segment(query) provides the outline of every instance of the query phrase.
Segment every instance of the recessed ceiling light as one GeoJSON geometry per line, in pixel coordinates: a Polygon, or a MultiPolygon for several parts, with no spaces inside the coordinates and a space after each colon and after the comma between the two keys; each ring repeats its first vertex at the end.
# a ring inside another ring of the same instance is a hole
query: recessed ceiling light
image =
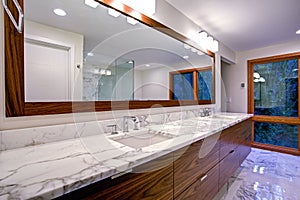
{"type": "Polygon", "coordinates": [[[88,55],[86,56],[94,56],[94,53],[90,52],[86,54],[88,55]]]}
{"type": "Polygon", "coordinates": [[[93,0],[85,0],[85,4],[93,8],[98,8],[96,7],[100,4],[99,3],[93,0]]]}
{"type": "Polygon", "coordinates": [[[56,9],[53,10],[53,11],[56,15],[61,16],[66,16],[67,13],[63,10],[58,8],[56,9]]]}
{"type": "Polygon", "coordinates": [[[296,34],[300,34],[300,28],[297,32],[296,30],[296,34]]]}
{"type": "Polygon", "coordinates": [[[189,59],[189,56],[183,56],[184,59],[189,59]]]}

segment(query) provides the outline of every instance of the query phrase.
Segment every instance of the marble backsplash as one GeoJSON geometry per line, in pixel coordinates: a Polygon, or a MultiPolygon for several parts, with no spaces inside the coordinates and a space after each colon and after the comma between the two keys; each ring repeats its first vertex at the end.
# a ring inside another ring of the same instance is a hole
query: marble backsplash
{"type": "MultiPolygon", "coordinates": [[[[71,139],[99,134],[110,133],[113,129],[107,125],[117,125],[117,131],[122,131],[123,123],[123,118],[113,118],[115,119],[103,120],[99,121],[81,122],[69,124],[58,125],[38,127],[0,131],[0,150],[2,151],[29,146],[44,144],[54,142],[71,139]]],[[[169,122],[178,120],[182,120],[194,117],[203,116],[205,111],[210,114],[215,113],[215,109],[214,105],[209,105],[205,106],[201,105],[202,106],[191,106],[189,110],[185,110],[176,112],[168,112],[168,108],[162,109],[164,113],[156,114],[140,114],[142,115],[136,114],[135,116],[139,118],[141,122],[141,126],[145,127],[158,124],[163,124],[169,122]]],[[[129,122],[129,130],[133,129],[133,122],[129,122]]]]}

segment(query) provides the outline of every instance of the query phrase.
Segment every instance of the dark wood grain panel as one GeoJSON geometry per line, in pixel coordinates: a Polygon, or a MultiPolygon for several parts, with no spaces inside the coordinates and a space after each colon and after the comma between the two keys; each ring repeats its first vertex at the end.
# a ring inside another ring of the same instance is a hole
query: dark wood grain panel
{"type": "Polygon", "coordinates": [[[202,175],[206,173],[214,166],[219,162],[219,146],[218,139],[220,135],[216,134],[198,142],[196,142],[190,145],[189,148],[183,148],[174,152],[174,196],[176,197],[186,189],[202,175]]]}
{"type": "MultiPolygon", "coordinates": [[[[6,116],[18,116],[24,114],[24,104],[25,100],[24,93],[24,33],[20,34],[16,29],[6,13],[4,11],[4,26],[5,50],[5,98],[6,112],[6,116]]],[[[13,15],[17,19],[18,17],[18,13],[14,4],[13,1],[7,1],[9,7],[13,15]]],[[[19,0],[21,6],[23,4],[23,0],[19,0]]]]}
{"type": "Polygon", "coordinates": [[[22,115],[31,116],[29,115],[61,114],[81,112],[95,112],[115,110],[140,109],[145,108],[161,107],[184,106],[195,105],[200,104],[204,105],[205,104],[211,104],[211,101],[206,100],[196,101],[192,100],[190,101],[186,100],[182,101],[172,100],[171,101],[167,100],[155,100],[151,101],[101,101],[95,102],[91,101],[83,102],[85,101],[79,102],[43,102],[25,103],[24,114],[22,115]]]}
{"type": "Polygon", "coordinates": [[[249,119],[245,121],[244,121],[229,128],[222,131],[220,138],[220,159],[223,159],[227,154],[233,150],[244,140],[250,135],[251,135],[251,120],[249,119]]]}
{"type": "Polygon", "coordinates": [[[218,192],[218,186],[219,170],[219,166],[218,164],[209,170],[207,174],[204,174],[194,183],[186,190],[177,197],[174,199],[179,200],[210,200],[214,198],[214,197],[218,192]]]}
{"type": "Polygon", "coordinates": [[[239,154],[236,150],[232,150],[224,159],[220,161],[219,166],[220,164],[220,169],[219,184],[219,188],[222,188],[223,186],[228,180],[232,175],[238,168],[240,164],[239,159],[239,154]]]}
{"type": "Polygon", "coordinates": [[[114,179],[108,178],[99,182],[93,184],[86,187],[73,192],[62,196],[57,198],[57,200],[71,200],[75,199],[98,200],[143,200],[151,200],[155,199],[164,200],[169,200],[173,199],[173,175],[172,154],[167,155],[133,169],[133,172],[124,175],[114,179]]]}
{"type": "Polygon", "coordinates": [[[243,160],[244,161],[251,151],[251,137],[250,135],[238,146],[236,151],[239,153],[239,164],[242,164],[243,160]]]}

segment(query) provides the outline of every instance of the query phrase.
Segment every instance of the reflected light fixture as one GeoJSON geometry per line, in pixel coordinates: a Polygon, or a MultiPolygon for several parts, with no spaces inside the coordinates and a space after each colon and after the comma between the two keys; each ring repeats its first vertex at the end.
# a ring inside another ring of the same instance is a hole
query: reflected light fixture
{"type": "Polygon", "coordinates": [[[186,49],[190,49],[191,48],[188,44],[184,44],[184,48],[186,49]]]}
{"type": "Polygon", "coordinates": [[[150,67],[150,64],[147,64],[144,66],[149,67],[150,67]]]}
{"type": "Polygon", "coordinates": [[[111,70],[106,70],[106,71],[105,75],[110,76],[112,74],[111,70]]]}
{"type": "Polygon", "coordinates": [[[121,13],[111,8],[108,8],[108,14],[114,17],[118,17],[122,14],[121,13]]]}
{"type": "Polygon", "coordinates": [[[300,34],[300,28],[297,32],[296,30],[296,34],[300,34]]]}
{"type": "Polygon", "coordinates": [[[131,17],[127,16],[126,19],[127,17],[127,22],[130,24],[134,25],[138,23],[139,22],[135,19],[131,17]]]}
{"type": "Polygon", "coordinates": [[[85,4],[88,6],[92,7],[93,8],[98,8],[96,7],[100,4],[94,0],[85,0],[85,4]]]}
{"type": "Polygon", "coordinates": [[[56,15],[61,16],[66,16],[67,14],[64,10],[57,8],[58,9],[54,9],[53,11],[56,15]]]}
{"type": "Polygon", "coordinates": [[[189,56],[183,56],[184,59],[189,59],[189,56]]]}
{"type": "Polygon", "coordinates": [[[259,79],[260,78],[260,74],[256,72],[254,72],[253,76],[255,77],[253,78],[259,79]]]}
{"type": "Polygon", "coordinates": [[[260,77],[259,80],[259,82],[265,82],[265,79],[262,77],[260,77]]]}
{"type": "Polygon", "coordinates": [[[94,53],[90,52],[86,54],[88,55],[86,56],[94,56],[94,53]]]}

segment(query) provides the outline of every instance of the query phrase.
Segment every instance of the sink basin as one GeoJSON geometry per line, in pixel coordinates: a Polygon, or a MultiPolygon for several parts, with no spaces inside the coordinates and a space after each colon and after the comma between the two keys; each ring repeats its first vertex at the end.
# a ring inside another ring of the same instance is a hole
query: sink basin
{"type": "Polygon", "coordinates": [[[110,138],[111,139],[124,145],[137,149],[145,147],[162,142],[168,140],[172,138],[170,135],[164,135],[160,132],[153,131],[147,130],[144,130],[140,131],[133,131],[127,134],[110,138]]]}
{"type": "Polygon", "coordinates": [[[213,115],[209,117],[213,118],[224,119],[237,119],[238,117],[237,116],[223,115],[213,115]]]}

